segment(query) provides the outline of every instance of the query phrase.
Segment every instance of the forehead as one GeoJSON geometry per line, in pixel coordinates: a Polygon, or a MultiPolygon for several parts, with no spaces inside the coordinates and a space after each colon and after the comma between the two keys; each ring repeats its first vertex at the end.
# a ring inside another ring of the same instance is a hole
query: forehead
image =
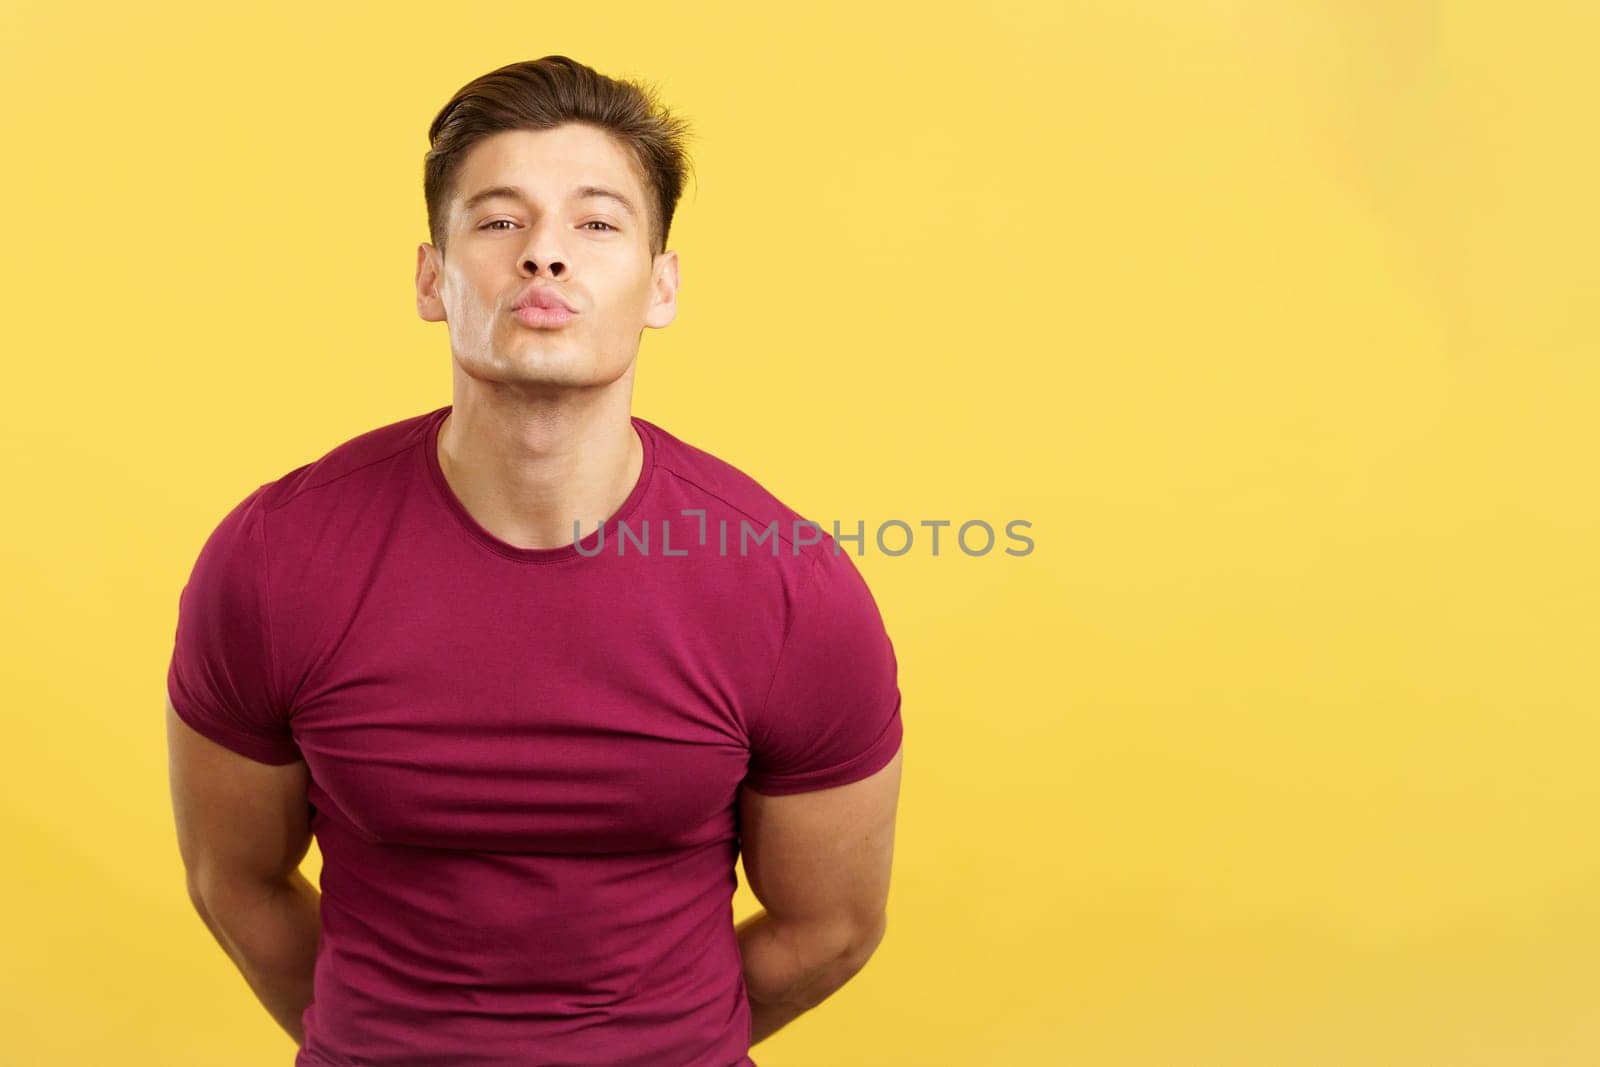
{"type": "Polygon", "coordinates": [[[571,123],[546,130],[505,130],[476,143],[464,159],[453,184],[452,201],[458,204],[479,189],[499,185],[519,186],[535,196],[555,201],[579,185],[598,185],[618,189],[637,205],[643,201],[642,185],[629,154],[610,134],[589,125],[571,123]]]}

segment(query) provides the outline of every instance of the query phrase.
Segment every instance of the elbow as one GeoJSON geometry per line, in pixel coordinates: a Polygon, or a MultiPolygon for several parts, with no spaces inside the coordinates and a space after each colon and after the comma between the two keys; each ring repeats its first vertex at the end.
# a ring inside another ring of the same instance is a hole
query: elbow
{"type": "Polygon", "coordinates": [[[886,935],[887,919],[886,914],[880,914],[872,922],[864,925],[850,941],[844,954],[844,959],[857,970],[864,966],[877,950],[886,935]]]}
{"type": "Polygon", "coordinates": [[[205,893],[201,884],[191,878],[186,881],[187,893],[192,906],[207,930],[220,941],[222,934],[212,910],[208,905],[205,893]]]}
{"type": "Polygon", "coordinates": [[[185,884],[188,897],[195,910],[204,918],[208,917],[205,901],[205,895],[201,884],[195,877],[188,877],[185,884]]]}
{"type": "Polygon", "coordinates": [[[232,878],[226,879],[191,873],[186,881],[187,892],[192,905],[209,926],[214,926],[218,918],[251,911],[287,887],[287,883],[262,881],[254,878],[232,878]]]}
{"type": "Polygon", "coordinates": [[[815,1007],[863,969],[883,940],[887,925],[882,917],[870,922],[789,925],[768,914],[746,928],[745,979],[751,1000],[765,1004],[789,1004],[803,1011],[815,1007]],[[759,939],[748,932],[758,925],[764,930],[759,939]]]}
{"type": "Polygon", "coordinates": [[[882,942],[886,933],[886,915],[880,913],[870,918],[856,917],[847,922],[836,922],[824,932],[820,931],[815,934],[812,958],[826,959],[830,968],[837,972],[841,971],[853,974],[866,964],[882,942]]]}
{"type": "Polygon", "coordinates": [[[864,927],[846,942],[845,948],[834,957],[829,965],[819,971],[810,987],[801,998],[801,1005],[808,1009],[815,1006],[852,979],[863,970],[881,943],[886,933],[886,923],[880,918],[876,923],[864,927]]]}

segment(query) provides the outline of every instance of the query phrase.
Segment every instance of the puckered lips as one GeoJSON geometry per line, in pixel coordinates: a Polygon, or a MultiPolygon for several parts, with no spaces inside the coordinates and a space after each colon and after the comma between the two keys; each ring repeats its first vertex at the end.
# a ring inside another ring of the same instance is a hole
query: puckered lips
{"type": "Polygon", "coordinates": [[[577,310],[568,299],[548,285],[530,284],[519,296],[513,306],[512,313],[524,325],[534,328],[550,328],[562,326],[577,316],[577,310]]]}

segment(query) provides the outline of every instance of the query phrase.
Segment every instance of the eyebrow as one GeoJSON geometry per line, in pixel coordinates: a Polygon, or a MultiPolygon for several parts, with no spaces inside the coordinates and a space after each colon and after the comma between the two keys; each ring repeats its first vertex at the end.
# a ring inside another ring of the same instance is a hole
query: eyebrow
{"type": "MultiPolygon", "coordinates": [[[[463,204],[463,212],[469,212],[485,201],[497,198],[505,198],[527,202],[529,198],[520,187],[509,185],[499,185],[480,190],[466,199],[463,204]]],[[[569,199],[577,200],[593,198],[606,198],[616,201],[628,215],[637,217],[637,211],[632,202],[623,194],[613,189],[597,185],[583,185],[574,190],[569,199]]]]}

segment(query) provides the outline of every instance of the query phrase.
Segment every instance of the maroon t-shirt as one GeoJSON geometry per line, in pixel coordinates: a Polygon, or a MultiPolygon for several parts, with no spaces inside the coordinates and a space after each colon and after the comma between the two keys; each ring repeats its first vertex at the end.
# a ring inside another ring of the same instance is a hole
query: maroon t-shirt
{"type": "Polygon", "coordinates": [[[614,516],[574,546],[534,550],[504,543],[473,520],[441,475],[435,441],[449,406],[367,432],[250,493],[211,533],[182,592],[167,691],[182,720],[221,745],[266,764],[308,763],[313,828],[322,856],[322,931],[298,1064],[749,1066],[750,1019],[733,919],[739,787],[784,795],[854,782],[886,766],[903,739],[895,653],[845,537],[838,545],[736,468],[635,416],[644,462],[636,485],[614,516]]]}

